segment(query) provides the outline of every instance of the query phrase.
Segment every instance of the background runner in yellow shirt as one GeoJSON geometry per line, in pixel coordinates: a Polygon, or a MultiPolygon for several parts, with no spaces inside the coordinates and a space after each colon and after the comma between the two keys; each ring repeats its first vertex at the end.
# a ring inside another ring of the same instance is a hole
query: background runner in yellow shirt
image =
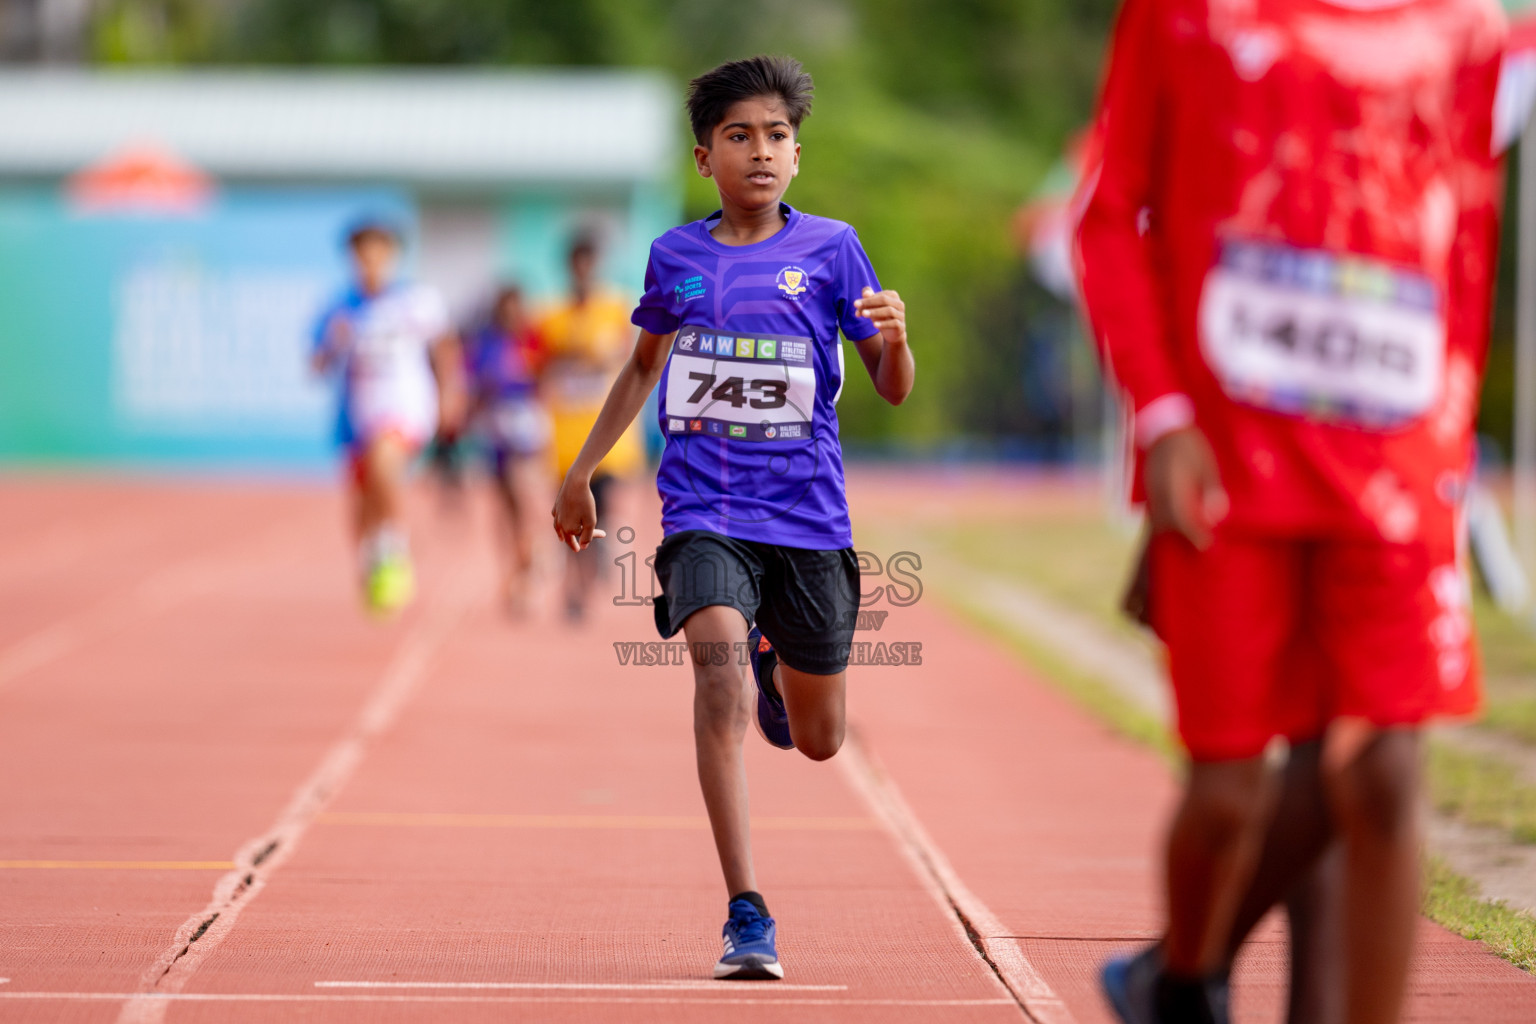
{"type": "MultiPolygon", "coordinates": [[[[598,247],[590,236],[578,236],[569,252],[570,296],[547,313],[537,329],[548,355],[541,381],[553,422],[553,446],[559,480],[568,472],[598,416],[610,388],[629,355],[633,329],[629,323],[630,303],[622,296],[602,286],[596,279],[598,247]]],[[[638,473],[644,464],[643,438],[633,424],[600,465],[591,483],[600,522],[608,522],[615,487],[638,473]]],[[[566,608],[569,619],[579,620],[584,614],[593,584],[605,573],[607,554],[599,545],[596,550],[579,554],[569,551],[566,576],[566,608]]]]}

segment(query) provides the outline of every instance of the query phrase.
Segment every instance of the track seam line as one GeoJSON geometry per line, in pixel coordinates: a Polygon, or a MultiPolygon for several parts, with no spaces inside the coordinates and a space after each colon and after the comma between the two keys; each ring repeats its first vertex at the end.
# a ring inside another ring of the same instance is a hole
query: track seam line
{"type": "Polygon", "coordinates": [[[957,931],[976,952],[1027,1019],[1040,1024],[1076,1024],[1075,1017],[1010,935],[1009,931],[984,903],[965,886],[940,848],[936,845],[857,730],[851,726],[838,759],[847,780],[896,841],[898,848],[930,894],[950,918],[957,931]]]}
{"type": "Polygon", "coordinates": [[[296,848],[317,817],[349,781],[374,740],[391,726],[421,683],[432,660],[468,607],[468,566],[461,566],[448,587],[441,604],[411,626],[352,725],[329,749],[313,772],[302,782],[271,828],[241,846],[234,856],[235,869],[219,879],[209,904],[178,927],[171,944],[141,977],[140,991],[127,999],[117,1019],[117,1024],[161,1024],[170,1005],[166,997],[178,995],[191,976],[231,931],[242,909],[251,902],[296,848]]]}

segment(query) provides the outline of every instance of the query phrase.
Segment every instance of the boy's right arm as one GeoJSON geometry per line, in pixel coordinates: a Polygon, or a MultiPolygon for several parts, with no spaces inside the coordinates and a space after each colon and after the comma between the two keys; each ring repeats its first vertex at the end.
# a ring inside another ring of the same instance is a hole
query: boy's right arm
{"type": "Polygon", "coordinates": [[[590,433],[560,488],[552,512],[555,530],[561,541],[577,552],[586,547],[595,536],[605,535],[596,529],[595,503],[590,486],[595,469],[629,427],[658,383],[666,364],[674,334],[658,335],[642,329],[633,351],[621,370],[590,433]]]}
{"type": "Polygon", "coordinates": [[[1156,221],[1155,180],[1169,159],[1161,71],[1167,48],[1159,0],[1125,0],[1110,43],[1106,76],[1092,137],[1099,156],[1084,172],[1085,189],[1078,201],[1080,212],[1076,238],[1082,296],[1104,361],[1136,412],[1138,442],[1148,448],[1161,432],[1192,424],[1192,410],[1174,364],[1165,327],[1167,293],[1161,261],[1153,249],[1153,233],[1167,228],[1156,221]]]}
{"type": "Polygon", "coordinates": [[[349,342],[349,331],[345,318],[338,313],[328,312],[322,318],[315,331],[314,342],[311,354],[311,367],[317,373],[326,373],[339,361],[349,342]]]}
{"type": "Polygon", "coordinates": [[[1082,294],[1106,365],[1121,386],[1133,410],[1135,443],[1146,453],[1141,472],[1153,529],[1180,532],[1199,549],[1209,546],[1215,525],[1226,515],[1227,503],[1210,445],[1194,423],[1194,407],[1182,383],[1170,348],[1165,311],[1167,290],[1150,236],[1161,228],[1152,209],[1157,171],[1168,160],[1162,72],[1170,48],[1165,4],[1157,0],[1126,0],[1117,19],[1095,133],[1101,157],[1083,176],[1089,184],[1080,202],[1077,244],[1082,294]]]}

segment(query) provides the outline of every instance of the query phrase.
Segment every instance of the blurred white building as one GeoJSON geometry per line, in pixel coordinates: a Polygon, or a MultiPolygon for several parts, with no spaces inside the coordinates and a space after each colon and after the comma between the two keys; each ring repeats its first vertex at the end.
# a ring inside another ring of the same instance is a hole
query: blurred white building
{"type": "Polygon", "coordinates": [[[357,216],[386,212],[407,226],[415,275],[442,288],[457,316],[467,317],[498,281],[517,280],[537,299],[564,288],[564,252],[575,233],[595,233],[604,243],[604,273],[614,283],[638,293],[649,240],[677,221],[678,98],[658,75],[620,72],[334,71],[149,72],[11,68],[0,73],[0,268],[15,286],[0,293],[0,458],[288,458],[321,450],[323,398],[301,372],[309,308],[343,279],[341,232],[357,216]]]}

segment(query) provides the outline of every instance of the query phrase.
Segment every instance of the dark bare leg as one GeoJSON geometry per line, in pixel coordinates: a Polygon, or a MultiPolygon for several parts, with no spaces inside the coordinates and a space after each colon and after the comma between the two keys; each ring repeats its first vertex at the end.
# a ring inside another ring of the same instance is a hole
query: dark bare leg
{"type": "Polygon", "coordinates": [[[1270,814],[1273,785],[1262,757],[1243,760],[1192,764],[1183,802],[1175,815],[1168,841],[1166,870],[1169,899],[1169,928],[1162,948],[1165,968],[1169,975],[1189,979],[1210,977],[1226,967],[1228,942],[1240,903],[1252,877],[1270,814]]]}
{"type": "Polygon", "coordinates": [[[1418,796],[1421,745],[1418,730],[1409,729],[1376,730],[1358,745],[1358,754],[1349,751],[1336,758],[1332,746],[1325,753],[1323,779],[1343,845],[1343,928],[1347,986],[1347,1020],[1352,1024],[1394,1024],[1400,1018],[1419,909],[1419,845],[1418,796]]]}
{"type": "Polygon", "coordinates": [[[364,452],[362,482],[359,505],[358,524],[361,537],[366,538],[381,528],[389,527],[403,530],[403,495],[405,471],[409,453],[406,446],[392,434],[385,434],[370,442],[364,452]]]}
{"type": "Polygon", "coordinates": [[[1290,935],[1290,975],[1289,1024],[1343,1024],[1343,985],[1340,907],[1341,861],[1321,780],[1321,740],[1293,744],[1282,778],[1280,792],[1264,840],[1259,863],[1237,915],[1227,953],[1230,963],[1251,931],[1272,907],[1283,901],[1287,910],[1290,935]]]}
{"type": "Polygon", "coordinates": [[[753,708],[753,687],[737,655],[746,643],[748,627],[740,612],[729,606],[710,606],[692,614],[683,625],[693,658],[695,684],[694,725],[698,776],[729,896],[757,889],[751,853],[748,787],[742,746],[753,708]]]}
{"type": "Polygon", "coordinates": [[[775,669],[775,684],[784,700],[789,720],[790,732],[800,753],[816,761],[828,760],[838,752],[844,739],[846,728],[846,672],[829,675],[813,675],[789,668],[780,662],[775,669]]]}
{"type": "Polygon", "coordinates": [[[529,512],[537,503],[532,487],[531,459],[508,456],[503,462],[495,479],[495,489],[502,512],[497,532],[502,550],[504,569],[502,595],[511,611],[519,614],[526,605],[528,583],[533,563],[533,526],[529,512]]]}

